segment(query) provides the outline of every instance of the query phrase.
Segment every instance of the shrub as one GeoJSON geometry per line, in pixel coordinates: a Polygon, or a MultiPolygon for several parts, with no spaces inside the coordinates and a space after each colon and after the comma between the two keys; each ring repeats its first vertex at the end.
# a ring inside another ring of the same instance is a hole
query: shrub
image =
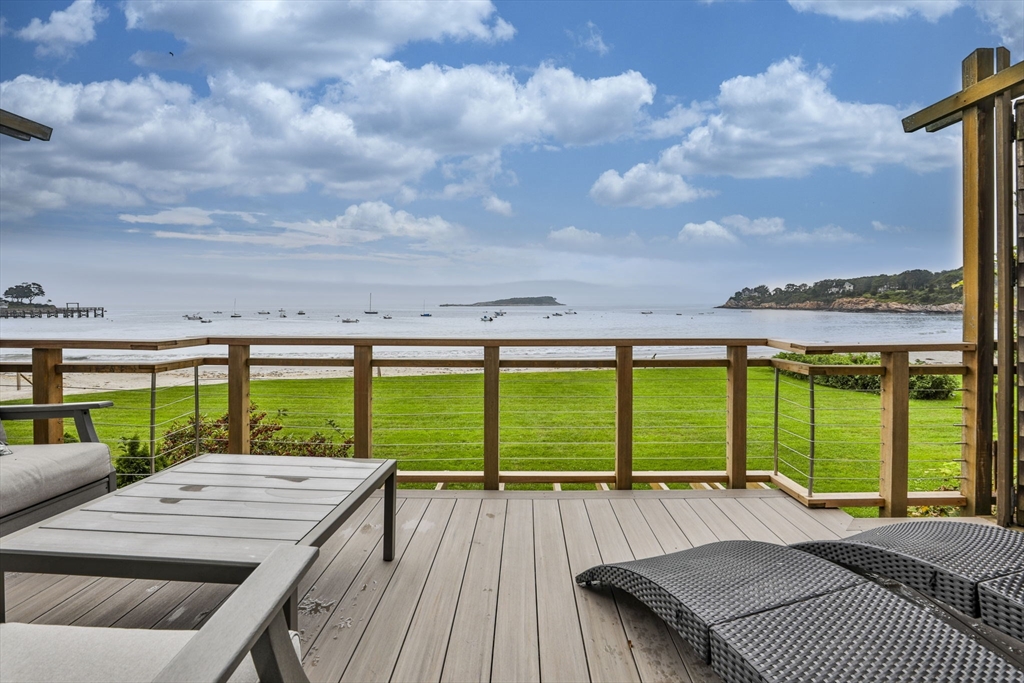
{"type": "MultiPolygon", "coordinates": [[[[337,443],[331,435],[317,431],[305,439],[277,434],[284,428],[278,421],[267,419],[267,413],[252,405],[250,411],[250,454],[321,457],[349,457],[353,444],[352,438],[346,436],[333,420],[325,420],[326,427],[342,438],[337,443]]],[[[186,421],[172,423],[162,435],[158,451],[153,461],[153,473],[175,464],[190,459],[196,452],[196,433],[195,416],[190,416],[186,421]]],[[[119,453],[114,459],[114,467],[118,475],[119,487],[140,480],[150,474],[150,458],[148,442],[136,435],[132,437],[120,437],[118,447],[119,453]]],[[[226,453],[228,449],[228,414],[212,420],[201,414],[199,418],[199,453],[226,453]]],[[[279,410],[278,415],[287,414],[286,410],[279,410]]]]}
{"type": "MultiPolygon", "coordinates": [[[[950,398],[959,386],[955,376],[945,375],[912,375],[909,380],[909,390],[910,398],[920,400],[944,400],[950,398]]],[[[872,354],[828,354],[812,355],[787,352],[780,352],[775,358],[814,365],[880,365],[880,356],[872,354]]],[[[820,375],[815,378],[816,384],[849,390],[861,391],[880,394],[881,378],[877,375],[820,375]]],[[[781,374],[799,379],[806,379],[805,375],[783,370],[781,374]]]]}
{"type": "MultiPolygon", "coordinates": [[[[114,468],[118,475],[118,486],[125,486],[140,480],[151,474],[148,441],[141,439],[137,434],[132,437],[120,437],[117,449],[119,453],[114,457],[113,464],[114,468]]],[[[153,461],[153,472],[159,471],[167,467],[168,463],[166,458],[157,454],[153,461]]]]}
{"type": "MultiPolygon", "coordinates": [[[[327,428],[342,438],[336,442],[333,437],[318,430],[306,438],[280,435],[283,425],[253,404],[249,413],[250,450],[251,454],[321,457],[349,457],[354,442],[342,432],[332,420],[325,421],[327,428]]],[[[196,425],[194,415],[183,422],[172,424],[163,435],[161,449],[171,464],[190,458],[195,454],[196,425]]],[[[228,415],[212,420],[203,415],[199,415],[199,453],[226,453],[228,449],[228,415]]],[[[279,410],[278,415],[287,413],[279,410]]]]}

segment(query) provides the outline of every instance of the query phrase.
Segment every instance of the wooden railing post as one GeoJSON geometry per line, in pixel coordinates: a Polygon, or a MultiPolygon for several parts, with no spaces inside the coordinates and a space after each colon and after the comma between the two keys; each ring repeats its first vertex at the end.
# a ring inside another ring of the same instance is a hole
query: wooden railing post
{"type": "Polygon", "coordinates": [[[880,517],[905,517],[907,513],[908,483],[909,417],[909,354],[905,351],[881,353],[881,362],[884,372],[881,378],[881,453],[879,488],[884,503],[879,512],[880,517]]]}
{"type": "Polygon", "coordinates": [[[727,346],[728,367],[727,372],[727,422],[726,445],[726,470],[728,487],[732,489],[746,489],[747,453],[747,380],[747,348],[743,346],[727,346]]]}
{"type": "Polygon", "coordinates": [[[247,345],[229,345],[228,352],[228,449],[229,453],[246,455],[250,453],[250,369],[249,364],[251,348],[247,345]]]}
{"type": "Polygon", "coordinates": [[[372,346],[356,345],[354,349],[354,379],[353,383],[354,391],[354,458],[372,458],[372,346]]]}
{"type": "MultiPolygon", "coordinates": [[[[1014,506],[1013,483],[1015,431],[1014,388],[1014,273],[1013,178],[1012,167],[1013,145],[1013,119],[1009,92],[1005,92],[995,98],[995,183],[996,205],[995,217],[998,284],[997,329],[998,346],[997,363],[998,368],[997,419],[997,448],[994,463],[997,474],[996,485],[997,523],[1005,527],[1012,523],[1014,506]]],[[[1002,71],[1010,66],[1010,53],[1005,47],[998,47],[996,51],[996,71],[1002,71]]]]}
{"type": "Polygon", "coordinates": [[[616,346],[616,398],[615,471],[615,487],[620,490],[632,490],[633,450],[633,346],[616,346]]]}
{"type": "MultiPolygon", "coordinates": [[[[61,374],[57,372],[57,367],[62,361],[62,349],[51,349],[33,348],[32,353],[32,389],[33,403],[40,404],[63,403],[63,379],[61,374]]],[[[33,443],[38,444],[54,444],[63,442],[63,419],[34,420],[33,431],[33,443]]]]}
{"type": "MultiPolygon", "coordinates": [[[[963,341],[976,344],[976,350],[962,354],[966,372],[963,382],[963,400],[964,406],[961,490],[967,500],[964,514],[968,516],[991,514],[991,457],[993,409],[994,254],[993,137],[992,102],[988,102],[964,110],[962,120],[963,152],[963,246],[964,282],[963,341]]],[[[994,50],[978,49],[963,61],[962,82],[965,89],[994,73],[994,50]]]]}
{"type": "Polygon", "coordinates": [[[488,490],[498,490],[500,474],[500,445],[499,432],[500,398],[499,394],[500,382],[500,347],[487,345],[484,349],[484,438],[483,449],[484,488],[488,490]]]}

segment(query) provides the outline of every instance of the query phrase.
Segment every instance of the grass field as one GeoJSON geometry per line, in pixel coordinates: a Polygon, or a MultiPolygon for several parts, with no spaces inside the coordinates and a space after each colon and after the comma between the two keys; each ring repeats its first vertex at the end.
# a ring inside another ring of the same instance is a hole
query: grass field
{"type": "MultiPolygon", "coordinates": [[[[614,470],[614,371],[503,372],[501,378],[501,470],[614,470]]],[[[373,415],[374,456],[398,459],[402,470],[482,470],[483,379],[481,374],[375,377],[373,415]]],[[[634,470],[721,470],[725,469],[726,370],[718,368],[640,369],[634,373],[634,470]]],[[[814,491],[878,491],[880,398],[876,395],[816,386],[815,391],[815,425],[814,491]]],[[[352,433],[352,379],[265,379],[251,382],[251,400],[284,426],[281,433],[302,438],[317,431],[335,436],[352,433]]],[[[951,400],[910,402],[910,488],[915,491],[957,486],[960,431],[960,399],[957,393],[951,400]]],[[[808,381],[783,377],[780,386],[779,470],[805,486],[810,472],[810,422],[808,381]]],[[[150,390],[131,390],[69,396],[67,401],[112,400],[116,407],[93,414],[100,436],[116,454],[120,437],[149,438],[150,390]]],[[[774,377],[770,368],[749,369],[749,470],[773,469],[774,377]]],[[[196,405],[192,385],[161,387],[157,390],[156,439],[169,430],[183,427],[196,405]]],[[[199,411],[212,418],[226,413],[226,384],[202,385],[199,411]]],[[[6,425],[13,443],[31,442],[30,424],[10,421],[6,425]]]]}

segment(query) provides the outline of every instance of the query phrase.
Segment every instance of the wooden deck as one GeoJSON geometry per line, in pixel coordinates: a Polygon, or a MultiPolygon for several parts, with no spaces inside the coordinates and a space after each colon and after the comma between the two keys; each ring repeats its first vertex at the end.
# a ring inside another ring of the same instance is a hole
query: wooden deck
{"type": "MultiPolygon", "coordinates": [[[[715,681],[719,680],[663,622],[627,596],[578,588],[573,575],[594,564],[650,556],[719,540],[748,539],[779,543],[846,536],[874,521],[853,519],[839,510],[809,510],[775,490],[729,491],[517,492],[399,491],[396,560],[386,564],[381,558],[382,500],[372,498],[327,542],[301,587],[300,625],[305,668],[313,681],[715,681]]],[[[8,621],[146,628],[195,629],[230,594],[231,586],[36,574],[6,574],[8,621]]]]}

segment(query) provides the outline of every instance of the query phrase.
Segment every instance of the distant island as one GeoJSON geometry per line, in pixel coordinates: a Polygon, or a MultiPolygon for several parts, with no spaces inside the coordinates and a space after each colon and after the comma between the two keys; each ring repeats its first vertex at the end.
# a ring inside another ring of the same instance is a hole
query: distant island
{"type": "Polygon", "coordinates": [[[812,285],[802,284],[788,284],[783,288],[770,289],[765,285],[739,290],[720,308],[735,309],[774,309],[825,310],[851,312],[902,312],[959,313],[963,312],[962,291],[963,268],[932,273],[927,270],[908,270],[896,275],[881,275],[844,279],[829,279],[816,282],[812,285]]]}
{"type": "Polygon", "coordinates": [[[454,304],[448,303],[439,305],[442,307],[474,307],[529,306],[565,306],[551,296],[541,296],[539,297],[518,297],[466,304],[454,304]]]}

